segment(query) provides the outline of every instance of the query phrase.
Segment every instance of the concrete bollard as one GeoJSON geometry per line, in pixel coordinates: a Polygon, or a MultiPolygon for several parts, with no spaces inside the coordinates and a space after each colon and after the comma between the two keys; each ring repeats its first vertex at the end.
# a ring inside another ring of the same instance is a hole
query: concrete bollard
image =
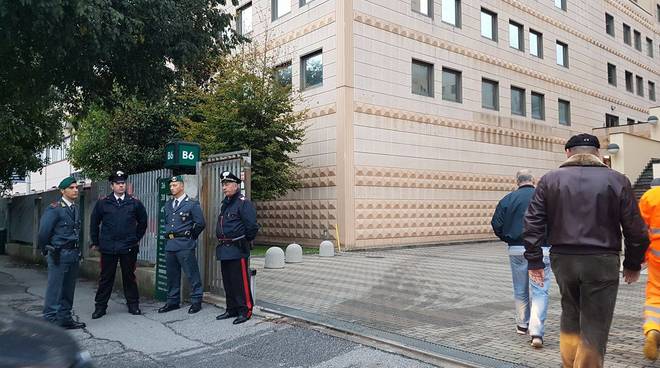
{"type": "Polygon", "coordinates": [[[294,243],[288,245],[285,252],[285,262],[288,263],[301,263],[303,260],[303,254],[302,247],[299,245],[294,243]]]}
{"type": "Polygon", "coordinates": [[[285,264],[285,257],[284,252],[281,248],[277,247],[271,247],[266,251],[265,258],[264,268],[271,269],[279,269],[284,268],[285,264]]]}
{"type": "Polygon", "coordinates": [[[334,244],[330,241],[326,240],[322,242],[321,243],[319,249],[319,256],[324,257],[332,257],[335,255],[334,248],[334,244]]]}

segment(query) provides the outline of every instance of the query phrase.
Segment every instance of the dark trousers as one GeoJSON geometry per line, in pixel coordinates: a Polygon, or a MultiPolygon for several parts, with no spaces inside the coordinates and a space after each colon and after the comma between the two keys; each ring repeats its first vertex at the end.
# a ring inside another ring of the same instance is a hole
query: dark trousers
{"type": "Polygon", "coordinates": [[[98,289],[96,294],[95,301],[97,307],[106,308],[109,301],[114,283],[117,265],[117,262],[119,262],[122,274],[123,287],[124,295],[129,306],[137,306],[139,303],[139,296],[135,273],[138,250],[137,246],[128,253],[124,254],[101,254],[101,261],[100,263],[101,269],[98,289]]]}
{"type": "Polygon", "coordinates": [[[166,258],[167,279],[168,289],[167,304],[174,305],[180,305],[181,275],[181,269],[185,273],[189,280],[191,287],[191,303],[201,303],[203,295],[203,290],[200,273],[197,260],[195,253],[195,249],[188,249],[177,251],[166,251],[166,258]]]}
{"type": "Polygon", "coordinates": [[[620,261],[618,254],[584,255],[551,254],[551,264],[561,295],[561,303],[562,307],[560,333],[560,349],[564,368],[602,368],[618,290],[620,261]]]}
{"type": "Polygon", "coordinates": [[[66,324],[72,320],[72,307],[74,299],[75,286],[78,275],[79,267],[80,253],[79,249],[61,249],[59,264],[55,265],[50,251],[47,258],[48,266],[48,277],[44,303],[43,318],[53,323],[66,324]]]}
{"type": "Polygon", "coordinates": [[[253,302],[250,287],[250,277],[248,269],[248,257],[234,260],[221,260],[221,272],[226,298],[226,311],[232,314],[241,315],[250,318],[252,314],[253,302]]]}

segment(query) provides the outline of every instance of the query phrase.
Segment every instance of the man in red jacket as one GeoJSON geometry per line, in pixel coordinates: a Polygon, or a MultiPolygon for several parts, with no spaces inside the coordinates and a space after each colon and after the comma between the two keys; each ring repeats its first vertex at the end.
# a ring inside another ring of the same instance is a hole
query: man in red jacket
{"type": "Polygon", "coordinates": [[[580,134],[570,138],[565,146],[568,159],[557,169],[551,171],[540,179],[524,219],[523,239],[526,249],[525,255],[531,279],[538,283],[543,283],[544,269],[542,246],[547,234],[547,242],[552,245],[550,252],[551,266],[561,293],[562,312],[561,318],[560,349],[564,368],[602,368],[618,289],[622,230],[625,240],[624,280],[628,283],[637,281],[644,255],[649,243],[646,228],[640,214],[629,180],[622,174],[608,168],[600,159],[599,152],[600,144],[596,136],[585,134],[580,134]]]}

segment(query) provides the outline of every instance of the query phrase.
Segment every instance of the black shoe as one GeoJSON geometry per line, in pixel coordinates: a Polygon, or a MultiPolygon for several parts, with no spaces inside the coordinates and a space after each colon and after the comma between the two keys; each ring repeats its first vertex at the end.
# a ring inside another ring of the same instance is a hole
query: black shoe
{"type": "Polygon", "coordinates": [[[222,314],[217,316],[216,319],[217,320],[222,320],[231,318],[235,317],[239,316],[238,315],[234,313],[230,313],[226,311],[222,314]]]}
{"type": "Polygon", "coordinates": [[[86,324],[81,322],[77,322],[72,320],[70,321],[60,324],[61,327],[69,330],[76,329],[82,329],[86,327],[86,324]]]}
{"type": "Polygon", "coordinates": [[[189,309],[188,312],[189,314],[193,314],[198,312],[201,311],[202,308],[201,303],[193,303],[189,309]]]}
{"type": "Polygon", "coordinates": [[[106,308],[100,307],[96,307],[95,310],[92,315],[92,319],[96,319],[100,318],[106,314],[106,308]]]}
{"type": "Polygon", "coordinates": [[[237,317],[232,323],[235,325],[243,323],[249,320],[249,318],[247,316],[241,315],[237,317]]]}
{"type": "Polygon", "coordinates": [[[179,309],[180,307],[178,304],[176,305],[167,304],[159,309],[158,308],[158,313],[164,313],[175,310],[179,309]]]}
{"type": "Polygon", "coordinates": [[[128,312],[133,315],[141,315],[142,313],[140,309],[137,305],[132,305],[128,306],[128,312]]]}

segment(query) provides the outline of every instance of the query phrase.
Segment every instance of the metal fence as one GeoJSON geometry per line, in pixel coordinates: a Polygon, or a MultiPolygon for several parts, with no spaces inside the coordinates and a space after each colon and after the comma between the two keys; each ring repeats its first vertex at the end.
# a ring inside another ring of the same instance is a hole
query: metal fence
{"type": "Polygon", "coordinates": [[[220,176],[223,171],[230,171],[241,177],[242,181],[241,188],[244,194],[250,196],[250,151],[245,150],[214,155],[202,163],[202,181],[200,198],[208,228],[205,231],[202,256],[205,262],[200,262],[203,268],[202,273],[204,277],[205,290],[216,293],[222,290],[221,274],[219,264],[215,258],[215,248],[217,241],[215,234],[215,223],[220,213],[221,203],[224,198],[220,176]]]}

